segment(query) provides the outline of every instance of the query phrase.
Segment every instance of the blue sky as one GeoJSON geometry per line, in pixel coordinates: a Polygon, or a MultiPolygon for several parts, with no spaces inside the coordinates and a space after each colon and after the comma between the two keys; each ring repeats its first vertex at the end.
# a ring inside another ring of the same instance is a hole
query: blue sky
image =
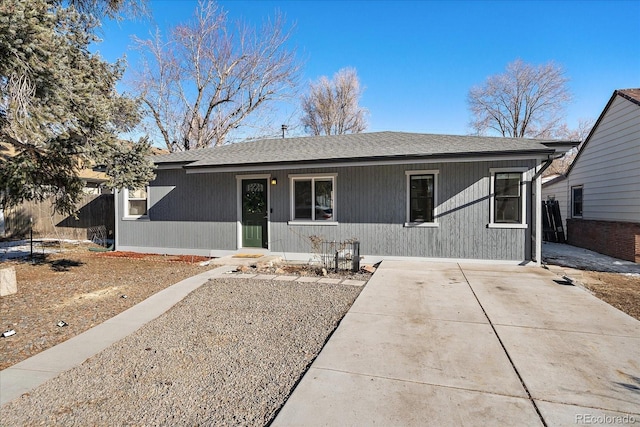
{"type": "MultiPolygon", "coordinates": [[[[567,109],[567,123],[574,128],[580,118],[597,118],[615,89],[640,87],[640,0],[623,2],[609,1],[536,1],[492,2],[470,1],[219,1],[231,20],[240,19],[257,26],[277,10],[285,14],[288,23],[296,25],[290,42],[304,62],[302,81],[306,83],[323,75],[331,76],[342,67],[355,67],[365,90],[360,104],[369,110],[369,132],[386,130],[467,135],[470,116],[467,107],[467,93],[472,86],[482,84],[488,76],[502,72],[506,64],[518,58],[535,65],[552,61],[564,67],[574,99],[567,109]]],[[[103,42],[96,48],[110,62],[126,54],[129,68],[137,67],[137,54],[132,49],[131,34],[145,39],[156,24],[163,32],[175,24],[188,20],[198,2],[193,1],[151,0],[152,20],[105,22],[102,31],[103,42]]],[[[284,108],[287,113],[294,110],[294,105],[284,108]]]]}

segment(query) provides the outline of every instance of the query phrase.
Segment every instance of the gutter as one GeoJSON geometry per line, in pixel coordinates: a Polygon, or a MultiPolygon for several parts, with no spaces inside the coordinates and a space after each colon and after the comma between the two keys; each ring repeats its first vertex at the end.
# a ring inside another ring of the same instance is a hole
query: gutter
{"type": "Polygon", "coordinates": [[[562,157],[566,154],[566,152],[562,152],[560,153],[556,152],[555,155],[549,155],[545,163],[541,169],[532,177],[532,181],[533,181],[543,174],[551,165],[553,161],[553,160],[558,159],[562,157]]]}
{"type": "Polygon", "coordinates": [[[540,177],[551,165],[553,161],[554,160],[561,157],[556,157],[550,156],[546,161],[542,168],[537,172],[533,176],[531,180],[534,181],[540,177]]]}

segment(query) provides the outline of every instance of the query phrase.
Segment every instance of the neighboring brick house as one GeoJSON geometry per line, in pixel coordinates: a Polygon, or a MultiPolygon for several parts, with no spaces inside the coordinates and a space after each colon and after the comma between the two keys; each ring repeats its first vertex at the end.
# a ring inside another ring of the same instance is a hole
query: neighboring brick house
{"type": "Polygon", "coordinates": [[[564,179],[555,179],[543,185],[543,198],[554,197],[559,200],[562,214],[566,219],[568,243],[622,259],[640,263],[640,89],[615,90],[568,171],[564,179]]]}

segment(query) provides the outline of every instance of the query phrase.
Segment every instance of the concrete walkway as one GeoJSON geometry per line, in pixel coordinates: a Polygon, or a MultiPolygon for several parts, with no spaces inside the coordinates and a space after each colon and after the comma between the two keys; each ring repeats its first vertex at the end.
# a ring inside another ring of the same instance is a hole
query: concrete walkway
{"type": "Polygon", "coordinates": [[[145,324],[161,315],[191,292],[212,278],[219,277],[233,268],[229,266],[223,266],[186,279],[155,294],[138,304],[110,319],[68,340],[12,366],[0,372],[0,405],[9,402],[63,372],[83,363],[85,360],[132,333],[145,324]]]}
{"type": "Polygon", "coordinates": [[[557,426],[582,424],[603,425],[640,423],[640,322],[610,306],[581,289],[562,282],[558,276],[541,268],[471,264],[403,262],[384,261],[365,288],[276,418],[273,426],[312,425],[539,425],[557,426]]]}

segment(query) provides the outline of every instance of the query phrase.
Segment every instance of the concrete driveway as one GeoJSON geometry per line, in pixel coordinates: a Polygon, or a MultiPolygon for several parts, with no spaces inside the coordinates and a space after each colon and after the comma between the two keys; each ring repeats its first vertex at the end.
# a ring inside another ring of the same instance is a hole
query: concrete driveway
{"type": "Polygon", "coordinates": [[[384,261],[367,285],[274,421],[274,426],[311,425],[532,425],[540,426],[640,424],[640,322],[601,301],[582,289],[562,282],[558,276],[542,268],[475,264],[384,261]]]}

